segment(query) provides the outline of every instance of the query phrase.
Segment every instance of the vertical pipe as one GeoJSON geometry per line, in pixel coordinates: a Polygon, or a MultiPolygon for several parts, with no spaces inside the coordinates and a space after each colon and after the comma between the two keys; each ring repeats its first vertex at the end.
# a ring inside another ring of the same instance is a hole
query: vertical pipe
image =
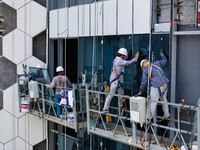
{"type": "Polygon", "coordinates": [[[200,99],[199,101],[197,111],[197,140],[198,146],[198,150],[200,150],[200,99]]]}
{"type": "Polygon", "coordinates": [[[49,2],[48,1],[50,0],[46,0],[46,7],[47,11],[46,24],[47,27],[46,32],[46,61],[47,67],[48,69],[49,62],[48,58],[49,60],[49,4],[48,6],[49,2]]]}
{"type": "Polygon", "coordinates": [[[118,0],[116,0],[116,35],[118,35],[118,0]]]}
{"type": "Polygon", "coordinates": [[[172,38],[173,34],[172,36],[173,28],[172,29],[173,25],[172,27],[173,23],[173,0],[171,0],[171,2],[170,6],[171,4],[170,9],[170,28],[169,43],[169,81],[170,81],[168,85],[169,89],[168,92],[170,99],[171,97],[171,78],[172,80],[171,76],[172,77],[171,73],[172,73],[171,69],[172,71],[172,40],[173,36],[172,38]]]}
{"type": "Polygon", "coordinates": [[[104,80],[104,2],[102,2],[102,39],[101,43],[102,47],[102,83],[104,80]]]}
{"type": "Polygon", "coordinates": [[[195,26],[198,27],[198,0],[195,0],[195,26]]]}
{"type": "MultiPolygon", "coordinates": [[[[134,0],[132,0],[132,59],[134,56],[134,0]]],[[[133,87],[134,77],[133,79],[134,75],[134,67],[132,64],[131,69],[131,74],[133,77],[131,79],[131,95],[134,95],[133,91],[133,87]]]]}
{"type": "MultiPolygon", "coordinates": [[[[150,31],[149,36],[149,62],[151,62],[151,45],[152,31],[152,0],[150,0],[150,4],[149,19],[149,33],[150,31]]],[[[149,77],[149,73],[150,65],[148,65],[148,76],[147,91],[147,106],[148,108],[149,100],[149,90],[150,86],[149,88],[150,84],[149,77]]],[[[147,136],[147,124],[146,125],[146,132],[145,130],[147,136]]],[[[146,121],[147,123],[147,118],[146,117],[146,121]]],[[[145,148],[146,150],[146,146],[145,144],[145,148]]],[[[149,110],[150,112],[150,109],[149,110]]]]}

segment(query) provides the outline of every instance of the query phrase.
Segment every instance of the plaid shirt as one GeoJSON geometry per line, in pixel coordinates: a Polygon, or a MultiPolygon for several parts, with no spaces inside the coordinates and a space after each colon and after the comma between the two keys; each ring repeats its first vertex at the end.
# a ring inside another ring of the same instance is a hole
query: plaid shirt
{"type": "MultiPolygon", "coordinates": [[[[154,87],[158,87],[166,84],[170,81],[165,77],[164,72],[159,69],[155,67],[152,67],[151,80],[151,85],[154,87]]],[[[143,71],[142,79],[140,87],[140,93],[143,93],[141,92],[145,89],[148,79],[148,72],[149,64],[143,71]]],[[[164,66],[167,62],[167,61],[166,57],[162,54],[161,56],[162,60],[153,62],[151,63],[159,67],[160,68],[164,66]]]]}

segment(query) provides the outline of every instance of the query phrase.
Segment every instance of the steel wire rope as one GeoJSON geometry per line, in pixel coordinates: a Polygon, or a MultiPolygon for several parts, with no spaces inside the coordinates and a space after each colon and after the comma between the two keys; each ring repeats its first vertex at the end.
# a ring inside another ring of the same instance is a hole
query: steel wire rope
{"type": "MultiPolygon", "coordinates": [[[[147,105],[146,107],[148,108],[149,104],[149,97],[150,99],[149,94],[150,84],[149,75],[150,77],[149,73],[150,69],[151,57],[151,46],[152,30],[152,0],[150,0],[150,4],[149,17],[149,33],[150,31],[149,36],[149,55],[148,62],[149,60],[148,71],[148,75],[147,90],[147,105]]],[[[147,140],[148,125],[147,122],[148,122],[148,118],[146,116],[146,126],[145,131],[146,129],[145,133],[146,131],[146,137],[145,144],[147,140]]],[[[145,145],[145,149],[147,149],[146,143],[145,145]]],[[[148,110],[147,108],[146,110],[150,111],[150,107],[148,110]]],[[[149,122],[151,121],[150,119],[149,122]]],[[[148,112],[147,113],[148,115],[148,112]]],[[[151,127],[151,124],[150,125],[151,127]]],[[[150,145],[149,146],[150,148],[150,145]]]]}
{"type": "MultiPolygon", "coordinates": [[[[67,24],[68,26],[67,18],[66,13],[69,13],[69,11],[66,11],[67,8],[68,10],[67,5],[68,3],[68,7],[69,7],[69,3],[68,2],[67,4],[67,0],[65,0],[65,30],[67,29],[67,31],[65,32],[64,45],[65,46],[64,49],[64,53],[65,57],[64,55],[65,61],[65,75],[66,77],[66,73],[67,65],[66,67],[67,64],[66,57],[67,59],[66,54],[67,54],[66,51],[66,41],[67,35],[65,34],[70,31],[68,31],[68,27],[67,24]]],[[[65,141],[65,150],[67,149],[66,139],[67,141],[66,132],[66,126],[64,126],[65,132],[65,139],[64,137],[65,141]]],[[[67,108],[66,109],[66,111],[65,109],[63,110],[65,112],[64,116],[65,116],[65,122],[67,119],[67,115],[70,115],[68,114],[66,114],[65,110],[66,112],[67,108]]],[[[66,84],[65,82],[64,92],[63,92],[66,97],[66,92],[65,94],[66,90],[66,84]]],[[[67,113],[69,112],[67,110],[67,112],[67,113]]],[[[67,16],[68,15],[70,14],[67,14],[67,16]]]]}

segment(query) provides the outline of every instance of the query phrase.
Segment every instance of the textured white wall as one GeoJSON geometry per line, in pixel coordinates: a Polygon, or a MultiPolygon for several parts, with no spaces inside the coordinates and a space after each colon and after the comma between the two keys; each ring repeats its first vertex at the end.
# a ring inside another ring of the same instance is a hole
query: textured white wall
{"type": "MultiPolygon", "coordinates": [[[[104,26],[104,35],[113,35],[120,34],[118,35],[132,34],[132,18],[134,17],[134,34],[147,34],[150,32],[149,27],[149,18],[150,4],[149,0],[138,0],[134,1],[134,7],[132,10],[132,0],[118,0],[118,14],[116,9],[117,3],[116,5],[116,0],[108,0],[108,1],[93,3],[90,5],[89,4],[71,7],[70,8],[54,10],[50,11],[50,38],[57,38],[58,33],[61,33],[69,28],[69,37],[78,37],[87,36],[102,35],[102,21],[104,26]],[[65,25],[65,18],[67,18],[67,22],[69,19],[69,26],[65,25]],[[102,11],[104,15],[102,20],[102,11]],[[90,14],[90,8],[91,6],[91,17],[90,14]],[[133,9],[134,11],[134,16],[133,16],[133,9]],[[118,16],[118,22],[116,21],[118,16]],[[89,34],[91,31],[91,35],[89,34]],[[96,12],[95,10],[96,7],[96,12]]],[[[59,37],[65,37],[65,34],[59,34],[59,37]]]]}
{"type": "MultiPolygon", "coordinates": [[[[17,29],[10,32],[10,33],[3,37],[3,42],[2,46],[3,52],[3,56],[5,57],[17,65],[17,73],[22,73],[22,64],[24,63],[28,66],[35,66],[39,64],[45,67],[47,65],[32,55],[32,47],[33,49],[32,41],[33,37],[37,35],[46,29],[46,8],[45,8],[34,1],[26,0],[5,0],[4,2],[10,6],[17,10],[17,29]]],[[[3,91],[3,110],[0,111],[0,121],[1,119],[0,128],[0,150],[24,150],[28,149],[32,150],[33,146],[41,142],[47,138],[47,121],[31,115],[19,112],[18,88],[17,83],[3,91]]]]}

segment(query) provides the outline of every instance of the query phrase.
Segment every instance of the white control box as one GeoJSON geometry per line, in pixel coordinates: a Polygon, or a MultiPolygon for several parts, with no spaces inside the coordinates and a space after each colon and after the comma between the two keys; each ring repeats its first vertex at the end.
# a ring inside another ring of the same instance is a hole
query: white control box
{"type": "Polygon", "coordinates": [[[39,98],[39,94],[38,83],[37,81],[30,81],[29,84],[29,90],[30,98],[39,98]]]}
{"type": "Polygon", "coordinates": [[[139,96],[137,97],[131,97],[130,100],[130,110],[131,122],[140,123],[141,127],[146,121],[146,98],[144,97],[139,96]]]}

